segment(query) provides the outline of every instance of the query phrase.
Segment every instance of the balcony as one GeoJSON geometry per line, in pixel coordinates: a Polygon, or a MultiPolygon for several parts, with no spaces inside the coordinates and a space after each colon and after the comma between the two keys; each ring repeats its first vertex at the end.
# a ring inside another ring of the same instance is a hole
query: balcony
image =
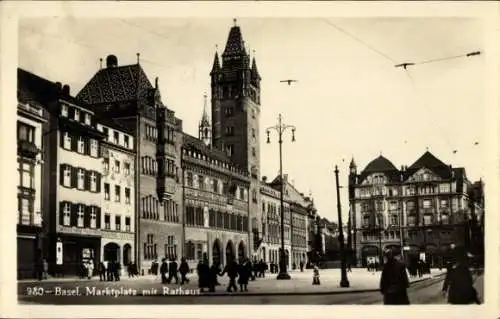
{"type": "Polygon", "coordinates": [[[32,142],[24,140],[18,140],[18,154],[22,156],[30,158],[35,159],[37,155],[40,151],[36,145],[32,142]]]}

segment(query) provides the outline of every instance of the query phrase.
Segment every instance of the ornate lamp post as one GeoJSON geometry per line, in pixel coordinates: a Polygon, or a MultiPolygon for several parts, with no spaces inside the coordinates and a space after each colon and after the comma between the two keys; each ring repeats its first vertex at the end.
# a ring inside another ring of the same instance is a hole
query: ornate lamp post
{"type": "Polygon", "coordinates": [[[338,222],[339,239],[341,259],[341,276],[340,287],[349,287],[350,285],[347,277],[346,264],[346,257],[344,243],[344,236],[343,232],[341,211],[340,196],[339,178],[338,175],[339,171],[337,166],[335,166],[336,189],[337,197],[338,222]]]}
{"type": "Polygon", "coordinates": [[[292,142],[296,141],[295,140],[295,133],[296,127],[292,125],[287,125],[282,122],[282,117],[281,112],[278,117],[278,125],[269,127],[266,129],[267,137],[267,143],[270,144],[270,131],[275,130],[278,134],[279,153],[280,169],[280,200],[281,212],[280,216],[281,230],[281,243],[280,264],[280,268],[279,273],[277,277],[278,280],[286,280],[291,278],[287,271],[287,267],[285,258],[284,235],[284,200],[283,196],[284,188],[283,176],[282,165],[282,145],[283,141],[282,137],[284,132],[288,129],[291,129],[292,135],[292,142]]]}

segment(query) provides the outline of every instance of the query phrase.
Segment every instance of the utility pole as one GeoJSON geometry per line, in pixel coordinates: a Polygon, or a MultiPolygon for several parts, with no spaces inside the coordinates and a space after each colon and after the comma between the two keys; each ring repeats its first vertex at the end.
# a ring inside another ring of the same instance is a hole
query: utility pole
{"type": "Polygon", "coordinates": [[[336,188],[337,200],[338,221],[339,239],[341,258],[341,276],[340,287],[346,288],[350,286],[347,276],[346,265],[346,261],[344,241],[344,236],[343,232],[340,197],[339,176],[338,177],[339,171],[336,164],[335,169],[336,188]]]}

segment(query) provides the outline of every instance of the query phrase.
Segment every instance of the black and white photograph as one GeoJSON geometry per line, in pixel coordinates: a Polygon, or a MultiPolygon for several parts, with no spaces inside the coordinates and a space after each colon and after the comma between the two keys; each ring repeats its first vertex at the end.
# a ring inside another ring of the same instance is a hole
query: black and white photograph
{"type": "Polygon", "coordinates": [[[1,156],[11,158],[5,183],[16,189],[9,220],[16,235],[2,245],[13,246],[9,260],[15,264],[16,301],[19,307],[50,306],[187,305],[352,305],[417,306],[428,305],[480,307],[499,298],[485,293],[498,268],[491,268],[489,250],[498,253],[498,237],[488,242],[485,227],[490,222],[498,177],[498,101],[491,101],[491,60],[497,59],[488,38],[495,26],[479,16],[336,15],[330,7],[331,15],[291,16],[246,14],[243,8],[217,16],[183,13],[172,15],[110,15],[108,7],[89,4],[88,9],[104,12],[82,16],[69,4],[54,14],[19,17],[11,89],[15,104],[1,106],[13,109],[9,139],[16,145],[1,156]]]}

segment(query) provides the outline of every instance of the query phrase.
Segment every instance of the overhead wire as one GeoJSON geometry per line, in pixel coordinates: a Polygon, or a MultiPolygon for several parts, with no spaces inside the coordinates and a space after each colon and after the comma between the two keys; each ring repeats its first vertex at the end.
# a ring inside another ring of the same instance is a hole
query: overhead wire
{"type": "MultiPolygon", "coordinates": [[[[420,62],[412,63],[406,63],[398,64],[398,62],[387,54],[369,44],[365,41],[328,20],[324,19],[323,21],[367,48],[378,55],[384,58],[384,59],[393,63],[396,67],[401,66],[404,70],[410,81],[412,87],[415,93],[420,97],[422,96],[413,78],[408,71],[407,67],[410,66],[426,64],[461,58],[473,56],[481,54],[481,51],[475,51],[465,54],[451,56],[442,58],[426,60],[420,62]]],[[[442,128],[433,120],[433,116],[430,116],[431,122],[440,133],[450,148],[452,154],[456,154],[458,152],[453,147],[447,135],[442,128]]],[[[425,100],[420,101],[427,110],[428,114],[433,114],[432,113],[425,100]]],[[[405,140],[405,144],[408,142],[405,140]]]]}

